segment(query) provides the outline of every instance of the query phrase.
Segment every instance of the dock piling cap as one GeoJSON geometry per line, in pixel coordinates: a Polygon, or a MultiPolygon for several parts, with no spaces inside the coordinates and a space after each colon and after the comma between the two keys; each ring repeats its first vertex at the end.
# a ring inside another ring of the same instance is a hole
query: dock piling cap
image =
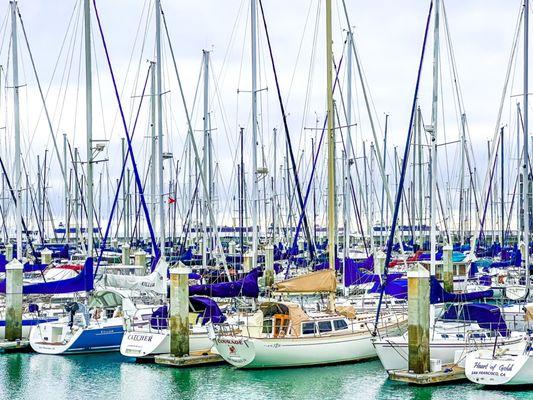
{"type": "Polygon", "coordinates": [[[189,274],[192,272],[191,268],[187,267],[186,265],[181,262],[178,263],[178,264],[170,269],[169,272],[172,275],[180,275],[189,274]]]}
{"type": "Polygon", "coordinates": [[[23,264],[16,258],[6,264],[6,270],[22,270],[23,268],[23,264]]]}
{"type": "Polygon", "coordinates": [[[429,278],[430,276],[430,272],[419,263],[417,263],[407,271],[407,278],[429,278]]]}

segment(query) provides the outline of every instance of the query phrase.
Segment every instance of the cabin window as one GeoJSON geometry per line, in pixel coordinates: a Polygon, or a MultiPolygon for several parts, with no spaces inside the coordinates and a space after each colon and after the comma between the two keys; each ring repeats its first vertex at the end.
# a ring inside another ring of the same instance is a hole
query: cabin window
{"type": "Polygon", "coordinates": [[[334,320],[333,323],[334,328],[336,331],[341,330],[347,329],[348,327],[348,325],[346,321],[344,320],[334,320]]]}
{"type": "Polygon", "coordinates": [[[263,322],[263,326],[262,333],[267,334],[271,334],[272,332],[272,319],[265,319],[263,322]]]}
{"type": "Polygon", "coordinates": [[[332,331],[331,322],[332,321],[319,321],[318,324],[318,328],[320,333],[332,332],[330,331],[332,331]]]}
{"type": "Polygon", "coordinates": [[[315,323],[313,322],[307,322],[302,324],[302,334],[314,334],[315,332],[315,323]]]}

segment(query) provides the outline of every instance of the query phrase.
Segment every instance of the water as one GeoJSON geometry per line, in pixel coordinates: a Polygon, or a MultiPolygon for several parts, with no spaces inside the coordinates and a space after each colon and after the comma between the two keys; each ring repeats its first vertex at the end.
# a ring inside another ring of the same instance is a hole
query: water
{"type": "Polygon", "coordinates": [[[159,399],[199,399],[203,400],[246,399],[271,399],[295,400],[312,399],[325,400],[329,399],[454,400],[500,400],[533,399],[533,390],[494,390],[467,383],[420,388],[388,381],[386,374],[378,361],[347,365],[325,367],[254,371],[238,370],[225,366],[178,369],[147,364],[136,364],[114,353],[100,355],[56,356],[33,354],[0,354],[0,399],[74,400],[79,399],[159,399]]]}

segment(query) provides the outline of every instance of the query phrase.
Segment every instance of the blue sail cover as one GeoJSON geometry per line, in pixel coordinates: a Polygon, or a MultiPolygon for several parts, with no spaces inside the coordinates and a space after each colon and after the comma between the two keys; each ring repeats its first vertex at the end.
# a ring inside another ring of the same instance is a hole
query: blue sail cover
{"type": "Polygon", "coordinates": [[[259,294],[258,279],[259,273],[259,269],[255,268],[246,275],[243,279],[233,282],[225,282],[213,284],[191,285],[189,288],[189,295],[198,295],[214,297],[235,297],[239,296],[252,297],[256,298],[259,294]]]}
{"type": "Polygon", "coordinates": [[[503,336],[508,336],[508,329],[498,306],[482,303],[468,303],[470,304],[454,305],[450,306],[443,315],[441,319],[448,320],[476,321],[481,328],[497,331],[503,336]]]}
{"type": "MultiPolygon", "coordinates": [[[[47,267],[47,265],[43,264],[31,264],[28,262],[26,262],[23,267],[23,273],[44,271],[47,267]]],[[[5,273],[6,271],[6,266],[8,262],[7,262],[5,254],[0,254],[0,273],[5,273]]]]}
{"type": "Polygon", "coordinates": [[[445,291],[439,281],[432,275],[430,282],[430,298],[431,304],[454,302],[468,302],[493,297],[493,291],[489,290],[467,293],[456,294],[445,291]]]}
{"type": "MultiPolygon", "coordinates": [[[[493,291],[489,290],[467,293],[456,294],[445,291],[440,282],[433,276],[430,279],[430,303],[433,304],[460,302],[468,302],[485,298],[489,298],[493,296],[493,291]]],[[[392,281],[389,280],[385,286],[385,294],[392,296],[399,299],[408,299],[408,281],[406,277],[401,279],[396,279],[392,281]]]]}
{"type": "MultiPolygon", "coordinates": [[[[352,270],[356,269],[357,271],[361,268],[371,271],[373,267],[373,257],[372,255],[362,261],[356,262],[355,260],[347,258],[345,265],[346,270],[352,270]]],[[[321,270],[329,268],[329,261],[325,261],[314,266],[313,269],[315,271],[321,270]]],[[[343,266],[343,260],[336,258],[335,263],[335,270],[340,271],[343,266]]]]}
{"type": "MultiPolygon", "coordinates": [[[[215,301],[207,297],[193,296],[189,298],[190,304],[195,312],[199,312],[198,318],[202,319],[202,325],[204,325],[208,322],[217,323],[225,322],[226,318],[215,301]]],[[[152,314],[150,320],[151,328],[160,330],[168,328],[168,322],[169,314],[167,305],[164,305],[155,310],[152,314]]]]}
{"type": "MultiPolygon", "coordinates": [[[[379,275],[375,274],[371,274],[361,269],[372,265],[374,260],[370,257],[361,262],[356,262],[351,259],[346,259],[346,264],[344,274],[344,283],[346,287],[354,285],[359,285],[369,283],[374,283],[373,288],[369,291],[372,293],[377,291],[381,283],[381,279],[379,275]]],[[[402,273],[389,273],[387,280],[390,282],[402,276],[402,273]]]]}
{"type": "MultiPolygon", "coordinates": [[[[71,293],[81,291],[90,291],[94,289],[93,262],[93,258],[91,257],[86,260],[84,267],[76,277],[62,280],[32,284],[23,286],[23,294],[52,294],[71,293]]],[[[6,289],[6,283],[5,280],[0,283],[0,293],[5,293],[6,289]]]]}
{"type": "Polygon", "coordinates": [[[204,325],[210,321],[213,323],[220,323],[225,322],[226,318],[215,301],[209,298],[196,296],[193,296],[189,298],[191,304],[195,311],[200,311],[199,318],[202,318],[202,325],[204,325]]]}

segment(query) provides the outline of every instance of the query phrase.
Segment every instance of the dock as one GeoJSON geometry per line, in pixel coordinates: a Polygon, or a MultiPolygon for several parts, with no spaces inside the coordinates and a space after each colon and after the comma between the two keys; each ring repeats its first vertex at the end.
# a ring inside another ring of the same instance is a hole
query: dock
{"type": "Polygon", "coordinates": [[[464,368],[460,367],[455,364],[446,364],[448,365],[443,365],[441,371],[418,374],[405,370],[394,370],[389,372],[389,379],[400,382],[423,386],[458,381],[467,379],[464,372],[464,368]]]}
{"type": "Polygon", "coordinates": [[[160,355],[155,356],[155,363],[161,365],[179,368],[183,368],[201,366],[206,366],[222,364],[225,363],[223,359],[220,355],[212,353],[207,354],[196,354],[180,357],[174,356],[170,354],[166,354],[160,355]]]}
{"type": "Polygon", "coordinates": [[[29,342],[29,340],[25,339],[21,339],[23,340],[9,341],[0,341],[0,352],[8,353],[19,352],[27,352],[32,351],[29,342]]]}

